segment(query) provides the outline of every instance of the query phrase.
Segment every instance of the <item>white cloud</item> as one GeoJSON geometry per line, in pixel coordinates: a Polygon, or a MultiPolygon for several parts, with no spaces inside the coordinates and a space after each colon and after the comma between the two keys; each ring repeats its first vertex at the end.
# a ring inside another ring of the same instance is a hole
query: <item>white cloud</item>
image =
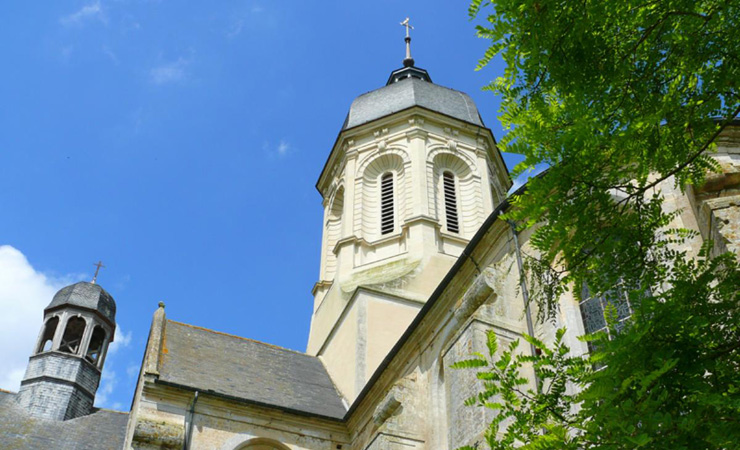
{"type": "Polygon", "coordinates": [[[101,382],[95,397],[95,407],[108,407],[108,398],[113,393],[118,381],[116,372],[108,368],[108,370],[104,369],[101,375],[101,382]]]}
{"type": "Polygon", "coordinates": [[[288,142],[284,140],[281,140],[277,148],[277,152],[279,156],[284,156],[289,152],[290,148],[290,146],[288,142]]]}
{"type": "MultiPolygon", "coordinates": [[[[69,275],[62,277],[52,277],[35,270],[22,252],[9,245],[0,245],[0,306],[3,312],[0,317],[0,388],[17,392],[31,354],[41,329],[44,309],[51,301],[55,293],[63,287],[88,276],[80,274],[69,275]]],[[[102,375],[101,385],[96,396],[96,405],[107,405],[108,399],[119,382],[116,373],[112,368],[111,361],[119,350],[129,346],[132,341],[132,332],[125,332],[117,324],[113,343],[109,347],[105,368],[102,375]]],[[[114,410],[121,406],[113,403],[114,410]]]]}
{"type": "Polygon", "coordinates": [[[95,1],[95,2],[84,6],[79,10],[71,14],[64,16],[59,19],[60,23],[65,26],[78,26],[89,21],[98,21],[104,24],[107,24],[107,18],[99,1],[95,1]]]}
{"type": "Polygon", "coordinates": [[[114,340],[110,345],[108,349],[108,355],[112,355],[116,353],[120,348],[128,347],[131,342],[132,336],[132,332],[124,333],[118,323],[114,332],[114,340]]]}
{"type": "Polygon", "coordinates": [[[187,68],[191,63],[190,59],[186,59],[181,57],[175,61],[165,63],[153,68],[149,72],[150,81],[154,84],[159,85],[174,83],[179,83],[185,81],[187,77],[187,68]]]}
{"type": "Polygon", "coordinates": [[[69,62],[71,58],[74,51],[74,47],[73,45],[69,45],[64,47],[60,49],[60,58],[62,62],[67,63],[69,62]]]}
{"type": "Polygon", "coordinates": [[[121,328],[120,324],[116,324],[116,328],[114,334],[114,339],[108,349],[104,366],[101,376],[101,382],[95,397],[95,406],[108,408],[116,410],[121,409],[121,403],[117,402],[110,404],[109,399],[114,392],[119,383],[119,378],[117,373],[114,369],[115,365],[114,361],[116,353],[122,348],[128,347],[132,340],[132,332],[125,333],[121,328]]]}
{"type": "Polygon", "coordinates": [[[138,377],[140,369],[141,369],[139,365],[130,364],[126,370],[128,378],[131,379],[135,379],[138,377]]]}
{"type": "Polygon", "coordinates": [[[119,378],[117,373],[114,369],[115,365],[114,361],[116,353],[122,348],[128,347],[132,340],[132,332],[125,333],[121,328],[120,324],[116,324],[113,341],[109,346],[101,377],[101,382],[95,397],[95,406],[108,408],[116,410],[120,410],[122,405],[118,402],[110,403],[110,397],[114,392],[119,383],[119,378]]]}
{"type": "Polygon", "coordinates": [[[295,148],[287,141],[289,140],[282,138],[276,145],[266,140],[263,143],[262,149],[266,154],[269,158],[283,158],[289,155],[295,151],[295,148]]]}
{"type": "Polygon", "coordinates": [[[115,65],[119,65],[121,63],[120,62],[117,56],[108,46],[104,45],[102,47],[102,51],[104,55],[108,57],[115,65]]]}
{"type": "Polygon", "coordinates": [[[36,342],[42,324],[43,310],[50,302],[57,290],[69,283],[71,276],[60,279],[51,278],[35,270],[20,251],[9,245],[1,245],[0,250],[0,306],[3,312],[0,316],[0,357],[2,361],[0,365],[0,388],[14,391],[18,390],[30,355],[36,342]]]}
{"type": "Polygon", "coordinates": [[[231,24],[229,28],[226,32],[226,36],[229,38],[233,38],[237,36],[242,32],[244,28],[244,24],[245,24],[243,19],[237,19],[231,24]]]}

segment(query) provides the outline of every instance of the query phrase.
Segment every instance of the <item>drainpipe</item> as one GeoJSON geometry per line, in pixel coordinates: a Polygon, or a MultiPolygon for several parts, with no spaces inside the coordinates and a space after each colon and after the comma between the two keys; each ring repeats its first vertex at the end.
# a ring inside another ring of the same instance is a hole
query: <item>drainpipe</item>
{"type": "Polygon", "coordinates": [[[195,407],[199,396],[199,392],[200,391],[196,390],[189,410],[186,415],[185,424],[187,429],[183,443],[183,450],[190,450],[192,438],[193,425],[194,421],[195,407]]]}
{"type": "MultiPolygon", "coordinates": [[[[509,225],[512,232],[520,279],[520,286],[522,293],[525,309],[525,314],[527,327],[527,331],[530,336],[534,337],[534,329],[532,319],[527,285],[523,265],[519,240],[515,224],[513,221],[507,219],[506,221],[509,225]]],[[[535,380],[537,391],[540,393],[541,389],[539,377],[535,376],[535,380]]],[[[530,348],[532,356],[536,356],[536,349],[534,345],[530,343],[530,348]]]]}

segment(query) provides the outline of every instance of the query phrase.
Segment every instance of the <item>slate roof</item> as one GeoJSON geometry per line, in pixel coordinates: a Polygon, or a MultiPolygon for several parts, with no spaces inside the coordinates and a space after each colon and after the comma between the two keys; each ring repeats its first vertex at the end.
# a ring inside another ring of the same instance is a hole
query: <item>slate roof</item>
{"type": "Polygon", "coordinates": [[[160,357],[159,380],[168,383],[256,403],[304,414],[321,416],[333,419],[343,419],[346,409],[322,362],[316,357],[252,340],[222,333],[173,321],[166,320],[163,350],[160,357]]]}
{"type": "Polygon", "coordinates": [[[64,305],[71,305],[99,311],[104,316],[113,324],[115,323],[116,306],[113,297],[99,285],[87,282],[79,282],[63,288],[55,294],[51,303],[46,307],[46,310],[64,305]]]}
{"type": "Polygon", "coordinates": [[[471,97],[464,93],[416,78],[406,78],[365,94],[361,95],[354,100],[344,124],[343,129],[348,129],[415,106],[419,106],[479,126],[484,126],[476,106],[471,97]]]}
{"type": "Polygon", "coordinates": [[[54,421],[36,418],[29,416],[24,409],[17,405],[14,398],[16,394],[0,390],[0,448],[7,450],[119,450],[123,447],[128,417],[128,413],[99,409],[95,410],[92,414],[78,418],[65,421],[54,421]]]}

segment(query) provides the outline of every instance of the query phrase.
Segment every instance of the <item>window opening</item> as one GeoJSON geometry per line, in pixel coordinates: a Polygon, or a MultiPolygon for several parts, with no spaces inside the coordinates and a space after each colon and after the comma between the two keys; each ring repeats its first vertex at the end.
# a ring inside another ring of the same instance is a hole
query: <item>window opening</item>
{"type": "Polygon", "coordinates": [[[37,353],[49,351],[52,350],[53,340],[59,321],[59,317],[53,317],[47,321],[42,336],[37,353]]]}
{"type": "Polygon", "coordinates": [[[394,231],[394,197],[393,174],[389,172],[383,175],[381,179],[381,234],[388,234],[394,231]]]}
{"type": "Polygon", "coordinates": [[[456,194],[455,179],[454,175],[450,172],[444,172],[443,177],[444,202],[445,204],[446,222],[447,230],[454,233],[459,233],[459,224],[457,204],[456,194]]]}
{"type": "Polygon", "coordinates": [[[93,332],[86,354],[85,358],[92,363],[95,364],[97,363],[102,353],[103,347],[104,342],[106,337],[106,333],[101,326],[96,326],[93,332]]]}
{"type": "Polygon", "coordinates": [[[66,353],[77,354],[79,351],[86,324],[85,320],[80,317],[72,317],[67,322],[66,328],[61,342],[59,350],[66,353]]]}
{"type": "MultiPolygon", "coordinates": [[[[617,331],[621,330],[633,313],[633,308],[629,301],[627,294],[619,284],[613,289],[605,293],[601,296],[593,296],[589,290],[587,285],[584,283],[581,294],[582,299],[579,305],[586,334],[593,334],[601,331],[605,331],[609,339],[611,339],[611,332],[607,326],[605,316],[605,312],[608,305],[612,305],[615,309],[617,322],[615,326],[617,331]]],[[[594,350],[591,342],[588,342],[589,352],[594,350]]]]}

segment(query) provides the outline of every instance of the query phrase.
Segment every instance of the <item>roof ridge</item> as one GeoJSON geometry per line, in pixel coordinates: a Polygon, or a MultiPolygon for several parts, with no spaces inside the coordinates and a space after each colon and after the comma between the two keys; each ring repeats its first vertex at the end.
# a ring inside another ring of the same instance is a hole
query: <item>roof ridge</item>
{"type": "Polygon", "coordinates": [[[169,319],[165,319],[169,322],[185,326],[192,328],[201,330],[221,335],[235,338],[256,343],[277,349],[286,351],[309,357],[319,359],[315,356],[306,354],[306,353],[291,349],[283,347],[273,344],[229,333],[214,330],[199,326],[173,320],[169,319]]]}
{"type": "Polygon", "coordinates": [[[127,415],[131,414],[130,413],[126,411],[120,411],[112,409],[106,408],[97,408],[97,411],[94,412],[100,412],[100,411],[112,413],[127,415]]]}
{"type": "Polygon", "coordinates": [[[17,394],[17,392],[15,392],[7,390],[0,388],[0,392],[4,393],[13,394],[17,394]]]}

